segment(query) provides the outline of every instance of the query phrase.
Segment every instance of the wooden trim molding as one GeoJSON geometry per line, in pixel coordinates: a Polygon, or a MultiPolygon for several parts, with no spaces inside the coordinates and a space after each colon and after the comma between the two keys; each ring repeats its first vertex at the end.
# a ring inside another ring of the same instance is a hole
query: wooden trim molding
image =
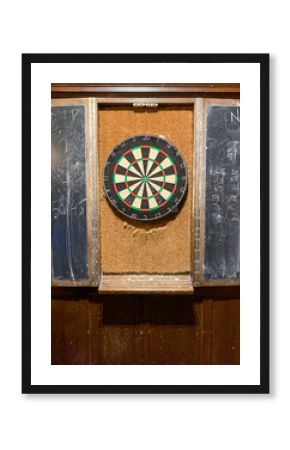
{"type": "Polygon", "coordinates": [[[137,83],[130,84],[124,83],[117,84],[95,83],[88,83],[84,84],[78,83],[52,83],[51,88],[52,95],[55,94],[81,94],[104,94],[111,93],[127,94],[131,93],[133,94],[140,93],[144,94],[149,93],[194,94],[215,93],[236,94],[240,93],[240,83],[181,83],[162,83],[164,84],[152,83],[147,84],[137,83]]]}

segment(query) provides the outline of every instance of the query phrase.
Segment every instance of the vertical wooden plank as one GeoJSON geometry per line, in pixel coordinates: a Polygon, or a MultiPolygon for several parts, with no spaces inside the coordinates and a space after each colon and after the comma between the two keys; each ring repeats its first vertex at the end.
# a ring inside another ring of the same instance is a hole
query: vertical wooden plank
{"type": "Polygon", "coordinates": [[[198,286],[201,272],[200,243],[201,219],[201,210],[202,206],[201,197],[201,190],[202,170],[204,170],[202,155],[202,115],[203,111],[202,102],[203,100],[201,98],[195,99],[194,110],[194,147],[193,156],[194,154],[193,163],[193,213],[192,224],[193,244],[192,265],[194,286],[198,286]]]}
{"type": "Polygon", "coordinates": [[[89,364],[89,331],[88,308],[88,300],[81,300],[77,301],[69,300],[52,300],[52,309],[52,326],[51,330],[52,334],[51,360],[51,364],[57,364],[70,365],[77,364],[81,365],[89,364]]]}
{"type": "Polygon", "coordinates": [[[102,364],[106,364],[110,365],[114,364],[127,365],[133,365],[144,364],[143,349],[143,333],[142,326],[133,325],[129,326],[108,325],[102,327],[101,331],[102,333],[102,354],[101,356],[102,364]]]}
{"type": "Polygon", "coordinates": [[[90,98],[90,118],[91,122],[90,126],[91,136],[91,168],[90,166],[92,185],[92,198],[91,202],[92,218],[92,264],[93,280],[95,285],[99,286],[101,267],[100,240],[100,229],[99,225],[100,221],[100,205],[99,184],[99,180],[101,176],[100,169],[98,163],[98,104],[95,98],[90,98]]]}
{"type": "Polygon", "coordinates": [[[144,331],[142,323],[142,310],[139,296],[123,296],[112,295],[102,297],[102,303],[92,302],[90,306],[91,344],[91,364],[106,364],[110,365],[117,364],[144,364],[144,346],[143,339],[144,331]]]}
{"type": "Polygon", "coordinates": [[[200,364],[204,365],[211,364],[212,358],[212,344],[213,346],[212,339],[213,339],[212,334],[212,316],[213,300],[203,300],[201,304],[201,333],[200,350],[200,364]]]}
{"type": "Polygon", "coordinates": [[[89,310],[88,315],[89,313],[89,363],[95,365],[102,364],[102,335],[101,331],[103,316],[103,303],[97,300],[89,301],[89,310]]]}
{"type": "MultiPolygon", "coordinates": [[[[197,127],[199,135],[198,144],[196,148],[196,170],[198,173],[198,184],[196,188],[195,227],[198,226],[198,238],[196,255],[198,255],[199,260],[199,264],[197,264],[199,273],[198,276],[198,281],[194,284],[197,286],[201,285],[203,281],[204,261],[203,255],[204,251],[205,220],[205,197],[206,189],[205,185],[206,181],[205,176],[206,163],[205,140],[206,114],[206,99],[202,98],[199,103],[199,114],[197,127]]],[[[195,274],[196,278],[197,274],[195,274]]]]}
{"type": "Polygon", "coordinates": [[[213,302],[212,315],[212,334],[213,338],[212,343],[212,355],[211,364],[240,364],[240,301],[238,300],[218,300],[213,302]]]}
{"type": "Polygon", "coordinates": [[[146,300],[146,308],[144,320],[147,324],[144,336],[146,347],[146,364],[199,364],[200,356],[200,304],[192,301],[192,297],[178,297],[170,298],[163,296],[161,297],[155,297],[146,300]]]}
{"type": "Polygon", "coordinates": [[[200,334],[197,326],[151,326],[147,333],[148,333],[149,351],[148,364],[154,364],[175,365],[179,364],[183,365],[188,364],[199,364],[200,356],[200,346],[199,342],[200,334]]]}

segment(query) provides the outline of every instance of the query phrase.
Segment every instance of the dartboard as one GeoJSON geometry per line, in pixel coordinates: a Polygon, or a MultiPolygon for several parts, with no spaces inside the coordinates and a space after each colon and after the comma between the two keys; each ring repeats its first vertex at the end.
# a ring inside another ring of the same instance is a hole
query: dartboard
{"type": "Polygon", "coordinates": [[[173,212],[177,212],[179,206],[185,194],[187,185],[187,176],[185,163],[181,154],[175,146],[162,137],[149,135],[137,135],[129,138],[116,146],[107,159],[104,170],[104,189],[110,203],[122,214],[132,219],[146,221],[159,219],[173,212]]]}

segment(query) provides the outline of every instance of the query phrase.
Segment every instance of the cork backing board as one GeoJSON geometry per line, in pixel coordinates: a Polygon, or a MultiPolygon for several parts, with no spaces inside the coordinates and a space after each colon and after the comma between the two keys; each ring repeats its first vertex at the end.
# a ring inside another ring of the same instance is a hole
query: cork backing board
{"type": "Polygon", "coordinates": [[[180,273],[187,274],[191,272],[191,247],[192,189],[193,181],[192,177],[193,151],[193,106],[163,106],[159,105],[156,110],[137,109],[132,106],[100,106],[98,112],[99,183],[100,207],[100,237],[101,265],[103,274],[123,274],[127,273],[140,274],[171,274],[180,273]],[[110,206],[103,190],[103,169],[108,156],[116,145],[131,136],[141,134],[161,135],[174,144],[182,154],[186,162],[188,173],[188,189],[186,197],[177,214],[173,214],[162,220],[146,223],[127,219],[110,206]]]}

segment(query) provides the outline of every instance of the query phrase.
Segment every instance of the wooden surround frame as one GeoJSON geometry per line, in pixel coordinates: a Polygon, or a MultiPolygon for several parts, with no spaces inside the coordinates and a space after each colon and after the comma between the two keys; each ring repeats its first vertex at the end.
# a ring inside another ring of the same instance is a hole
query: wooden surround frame
{"type": "Polygon", "coordinates": [[[187,294],[192,293],[195,287],[224,286],[239,286],[239,280],[207,280],[203,278],[204,220],[205,160],[203,151],[205,140],[205,124],[207,104],[239,104],[240,92],[240,85],[236,83],[220,84],[97,84],[93,83],[85,84],[60,84],[54,83],[51,88],[52,104],[60,106],[74,103],[86,105],[86,121],[89,114],[90,118],[87,125],[89,133],[86,139],[87,147],[86,154],[88,162],[88,182],[87,191],[90,199],[87,210],[88,233],[89,279],[84,282],[58,281],[52,280],[52,286],[99,286],[99,293],[182,293],[187,294]],[[194,117],[193,144],[193,157],[194,189],[191,223],[191,275],[143,275],[134,274],[106,275],[102,274],[98,220],[100,212],[96,179],[98,175],[97,153],[98,131],[98,107],[102,105],[128,105],[146,103],[148,107],[152,104],[175,105],[192,105],[194,117]]]}

